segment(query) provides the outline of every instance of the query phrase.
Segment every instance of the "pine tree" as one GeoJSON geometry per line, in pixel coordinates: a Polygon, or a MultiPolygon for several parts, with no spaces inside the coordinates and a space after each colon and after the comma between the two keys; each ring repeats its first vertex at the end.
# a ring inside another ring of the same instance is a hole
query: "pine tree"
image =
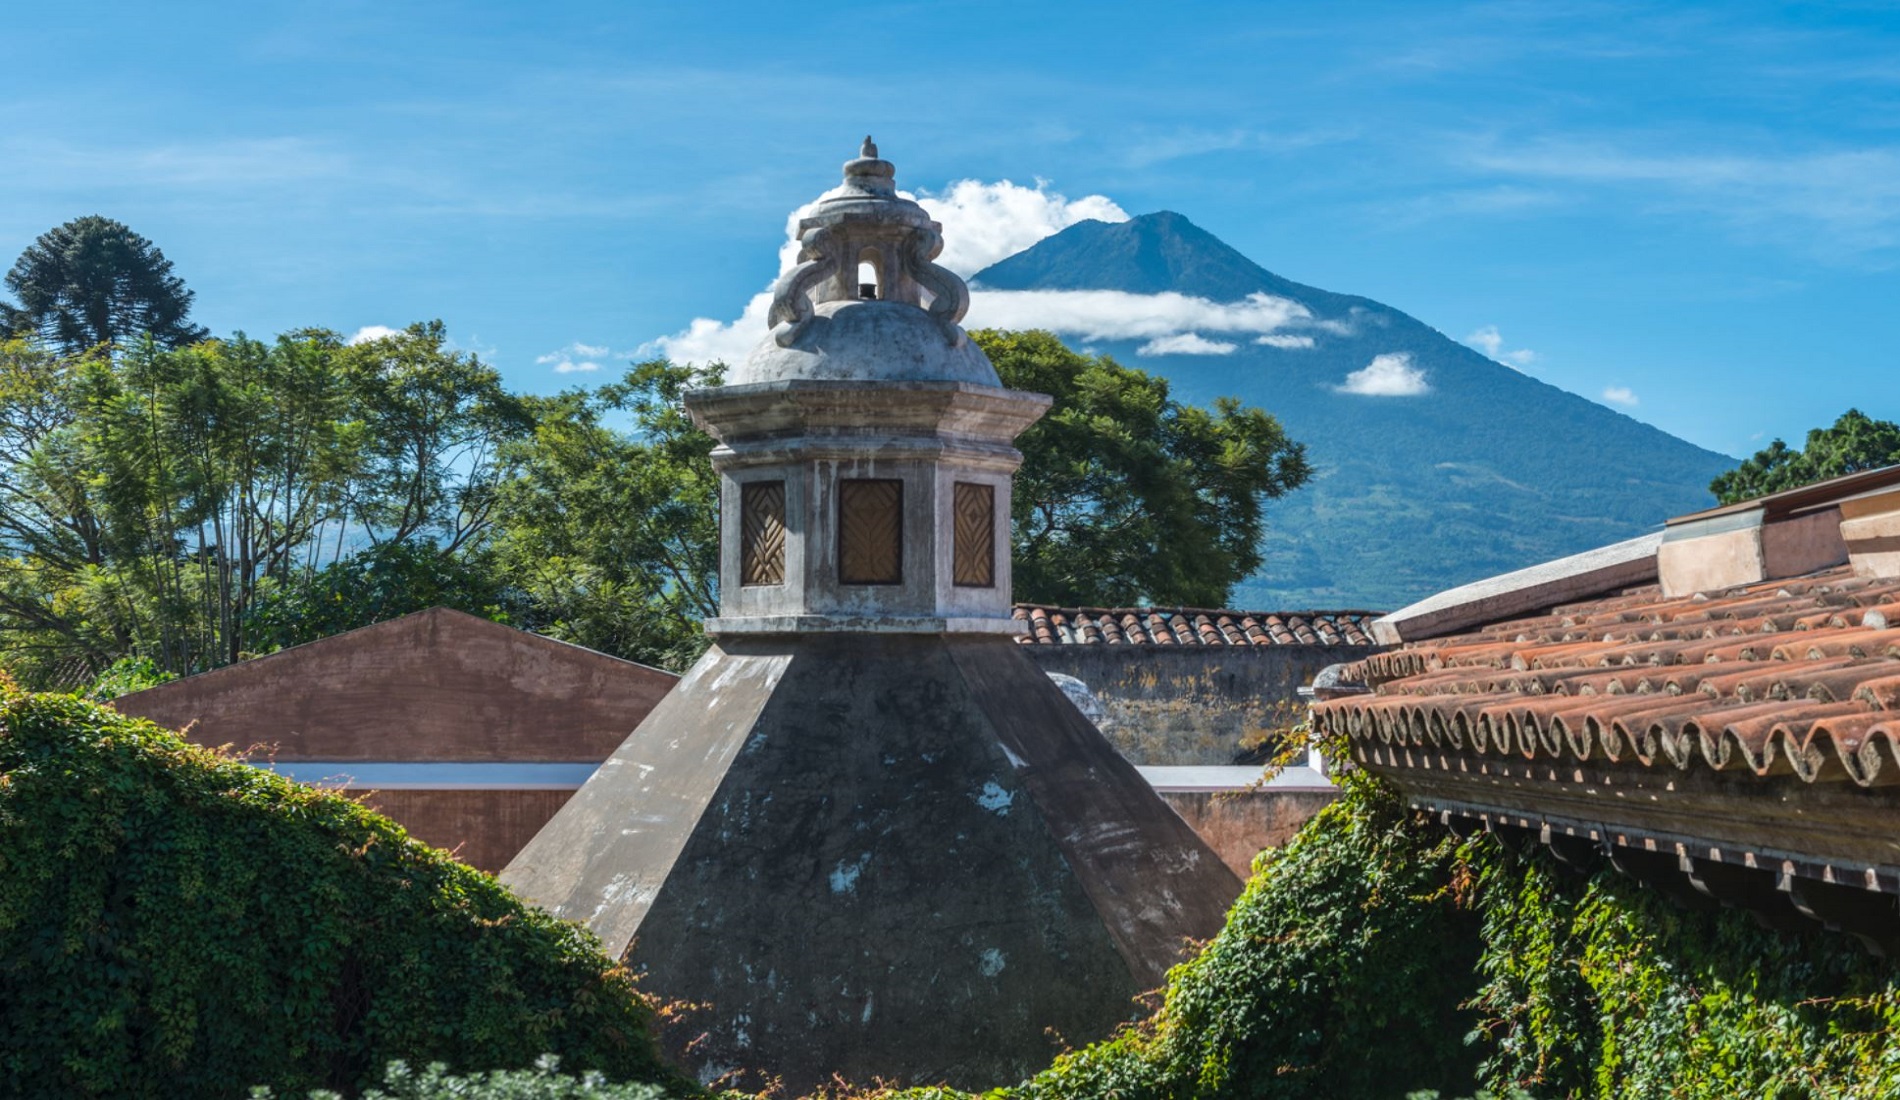
{"type": "Polygon", "coordinates": [[[118,221],[94,215],[79,218],[44,233],[23,253],[3,281],[18,300],[17,306],[0,305],[0,323],[14,332],[34,336],[53,348],[75,355],[102,344],[117,344],[147,333],[162,348],[177,348],[206,338],[207,331],[187,320],[194,296],[156,245],[118,221]]]}

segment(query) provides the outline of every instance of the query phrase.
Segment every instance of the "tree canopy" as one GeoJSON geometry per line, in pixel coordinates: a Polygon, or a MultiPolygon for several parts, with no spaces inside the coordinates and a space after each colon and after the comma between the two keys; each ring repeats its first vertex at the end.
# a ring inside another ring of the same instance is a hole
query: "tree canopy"
{"type": "Polygon", "coordinates": [[[535,609],[524,625],[581,645],[674,668],[688,666],[706,647],[700,621],[717,611],[717,479],[709,463],[713,440],[694,426],[679,402],[686,389],[716,383],[720,373],[661,361],[636,364],[619,382],[539,401],[536,429],[508,451],[510,477],[499,491],[496,554],[499,567],[535,609]]]}
{"type": "Polygon", "coordinates": [[[94,215],[76,219],[43,233],[18,259],[5,278],[5,285],[18,299],[17,305],[0,305],[0,322],[11,334],[29,334],[66,354],[79,354],[97,346],[124,343],[145,335],[162,348],[176,348],[204,339],[208,332],[187,319],[194,296],[156,245],[120,222],[94,215]]]}
{"type": "MultiPolygon", "coordinates": [[[[684,668],[706,645],[700,620],[717,612],[717,481],[710,464],[711,441],[682,410],[684,391],[717,382],[719,370],[648,361],[610,384],[541,398],[508,393],[494,368],[449,346],[441,323],[430,322],[356,345],[325,329],[294,330],[266,343],[240,335],[168,349],[146,336],[118,350],[71,354],[25,339],[0,342],[0,661],[32,686],[72,688],[135,667],[157,677],[189,674],[440,604],[645,663],[684,668]]],[[[1232,584],[1259,568],[1265,504],[1306,480],[1304,453],[1267,413],[1226,400],[1204,409],[1176,402],[1160,378],[1067,349],[1052,334],[976,332],[1007,385],[1055,395],[1048,417],[1024,434],[1013,521],[1017,599],[1080,604],[1222,604],[1232,584]]]]}
{"type": "Polygon", "coordinates": [[[61,356],[18,339],[0,345],[0,655],[28,682],[66,687],[124,657],[147,658],[168,674],[202,671],[281,644],[320,623],[344,629],[416,609],[417,598],[483,611],[499,603],[492,583],[470,580],[471,569],[414,560],[431,557],[476,563],[488,542],[504,444],[529,432],[530,413],[476,357],[447,348],[439,322],[353,346],[327,330],[297,330],[266,344],[240,335],[168,351],[145,338],[120,355],[61,356]],[[297,606],[297,599],[334,588],[376,595],[339,614],[335,604],[297,606]],[[401,589],[371,583],[393,571],[413,582],[426,575],[434,582],[401,589]],[[342,586],[332,568],[339,563],[367,578],[342,586]]]}
{"type": "Polygon", "coordinates": [[[1303,446],[1289,439],[1275,417],[1232,399],[1219,399],[1211,410],[1174,401],[1166,380],[1104,357],[1075,353],[1049,332],[972,332],[1009,388],[1052,394],[1055,400],[1047,415],[1017,440],[1026,459],[1015,480],[1012,542],[1017,599],[1071,605],[1124,606],[1147,602],[1208,607],[1223,605],[1232,586],[1261,567],[1266,503],[1304,484],[1311,473],[1303,446]]]}
{"type": "Polygon", "coordinates": [[[1857,409],[1850,409],[1828,427],[1809,430],[1804,449],[1794,449],[1778,438],[1734,469],[1712,480],[1710,487],[1722,504],[1730,504],[1847,474],[1900,464],[1900,424],[1868,417],[1857,409]]]}

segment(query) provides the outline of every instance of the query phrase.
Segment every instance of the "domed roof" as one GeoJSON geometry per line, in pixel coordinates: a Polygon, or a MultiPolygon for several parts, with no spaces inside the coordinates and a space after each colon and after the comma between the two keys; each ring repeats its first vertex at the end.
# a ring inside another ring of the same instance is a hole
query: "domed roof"
{"type": "Polygon", "coordinates": [[[952,345],[937,320],[923,309],[903,302],[872,300],[822,302],[788,346],[781,346],[770,334],[726,379],[727,385],[799,379],[874,381],[955,381],[1000,387],[1000,379],[981,349],[966,338],[952,345]]]}
{"type": "Polygon", "coordinates": [[[776,282],[768,320],[772,332],[725,380],[730,385],[802,379],[873,381],[950,381],[1000,387],[998,376],[982,351],[969,341],[959,324],[969,305],[969,291],[961,278],[933,262],[943,249],[941,228],[919,205],[895,192],[894,166],[878,157],[876,147],[867,136],[860,157],[844,165],[844,183],[820,199],[799,225],[799,263],[776,282]]]}

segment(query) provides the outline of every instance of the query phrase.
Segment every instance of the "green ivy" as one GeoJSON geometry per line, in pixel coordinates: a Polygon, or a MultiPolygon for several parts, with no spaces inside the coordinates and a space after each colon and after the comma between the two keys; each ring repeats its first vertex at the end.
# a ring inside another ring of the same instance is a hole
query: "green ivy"
{"type": "Polygon", "coordinates": [[[1561,869],[1541,851],[1516,858],[1493,843],[1484,850],[1480,906],[1485,922],[1484,986],[1474,1004],[1486,1014],[1490,1044],[1483,1076],[1495,1085],[1519,1084],[1542,1096],[1622,1098],[1861,1098],[1900,1095],[1900,976],[1890,962],[1870,956],[1842,934],[1770,932],[1741,911],[1689,911],[1611,869],[1586,877],[1561,869]]]}
{"type": "Polygon", "coordinates": [[[296,784],[187,743],[174,734],[72,696],[24,694],[0,679],[0,1076],[10,1097],[240,1097],[258,1083],[285,1091],[365,1087],[391,1060],[446,1063],[464,1071],[530,1066],[543,1051],[617,1079],[675,1084],[648,1036],[653,1013],[625,973],[604,958],[588,935],[518,902],[494,880],[408,838],[398,826],[341,797],[296,784]]]}
{"type": "Polygon", "coordinates": [[[1449,836],[1416,828],[1396,798],[1367,785],[1326,810],[1285,849],[1266,853],[1221,933],[1196,958],[1172,972],[1163,1004],[1150,1025],[1070,1056],[1014,1092],[1022,1100],[1214,1098],[1399,1097],[1415,1089],[1468,1087],[1476,1061],[1462,1040],[1474,1023],[1458,1006],[1472,991],[1477,942],[1475,919],[1459,898],[1461,851],[1449,836]]]}

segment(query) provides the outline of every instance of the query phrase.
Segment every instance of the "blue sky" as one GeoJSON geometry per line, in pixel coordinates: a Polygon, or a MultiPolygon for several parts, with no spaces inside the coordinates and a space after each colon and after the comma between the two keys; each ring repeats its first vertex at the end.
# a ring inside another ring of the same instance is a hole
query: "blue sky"
{"type": "Polygon", "coordinates": [[[433,317],[531,391],[605,379],[617,361],[704,318],[731,322],[776,272],[787,213],[828,187],[864,132],[874,132],[904,186],[946,197],[963,180],[968,240],[1021,242],[1085,212],[1178,210],[1279,275],[1383,301],[1542,377],[1709,447],[1736,455],[1831,419],[1848,406],[1900,419],[1900,9],[1890,4],[963,4],[33,4],[10,9],[0,47],[0,263],[52,225],[89,212],[120,218],[159,244],[198,294],[197,318],[217,332],[391,326],[433,317]]]}

